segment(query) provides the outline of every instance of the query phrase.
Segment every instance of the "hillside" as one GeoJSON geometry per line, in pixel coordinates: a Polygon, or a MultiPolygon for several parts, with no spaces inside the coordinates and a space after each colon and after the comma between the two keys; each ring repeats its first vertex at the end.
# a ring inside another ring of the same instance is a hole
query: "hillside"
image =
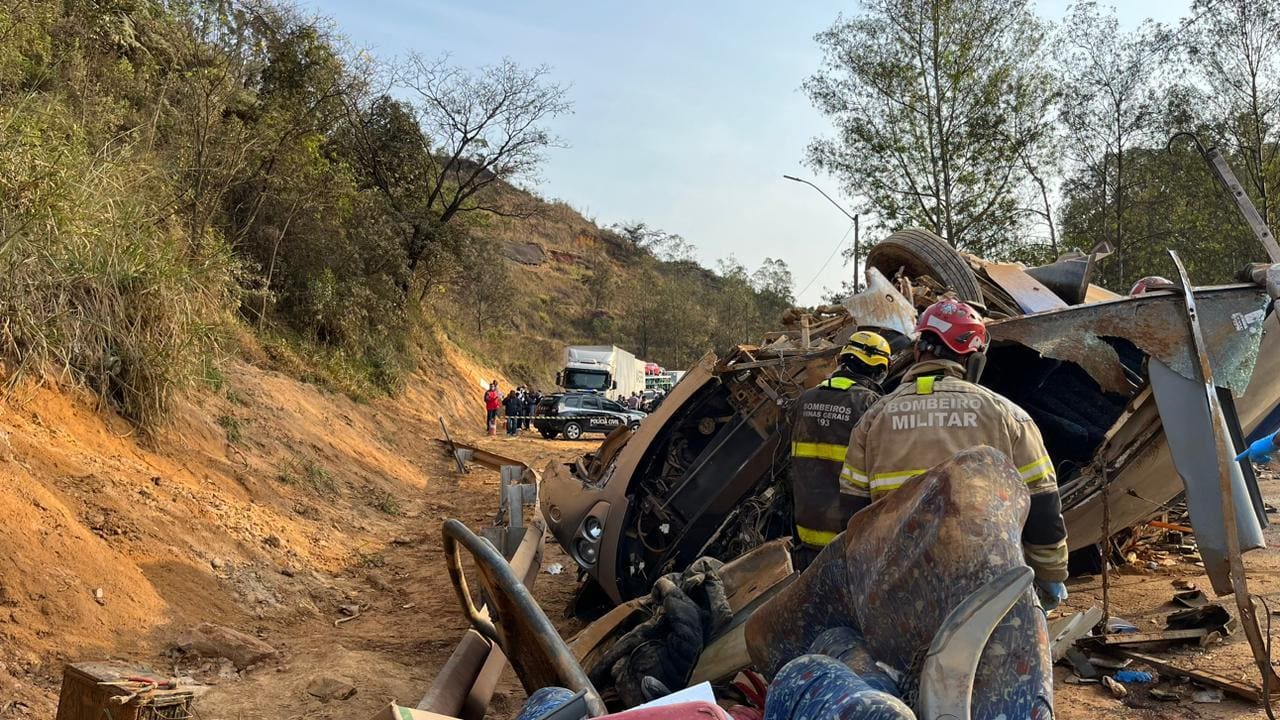
{"type": "Polygon", "coordinates": [[[462,272],[463,289],[433,306],[436,319],[447,324],[451,339],[507,371],[515,379],[548,387],[567,344],[618,344],[646,359],[674,369],[684,369],[709,350],[722,351],[735,343],[748,342],[775,324],[791,300],[790,274],[780,259],[751,274],[732,257],[716,272],[685,258],[688,250],[666,245],[670,238],[683,245],[681,237],[653,229],[631,238],[614,227],[602,228],[563,202],[545,200],[527,191],[504,185],[501,194],[503,208],[521,208],[528,217],[485,215],[466,228],[471,241],[478,247],[485,262],[462,272]],[[466,285],[485,273],[495,274],[504,293],[492,308],[476,309],[493,283],[481,281],[481,289],[466,285]]]}
{"type": "MultiPolygon", "coordinates": [[[[415,701],[464,626],[445,577],[438,541],[439,523],[456,516],[477,527],[496,510],[495,474],[478,472],[459,478],[433,442],[441,415],[456,435],[514,452],[500,441],[483,439],[476,387],[494,375],[442,341],[443,356],[411,375],[401,396],[361,404],[241,360],[230,363],[222,389],[180,402],[171,428],[143,442],[120,417],[95,410],[91,397],[50,384],[23,383],[1,408],[0,522],[6,530],[0,555],[0,717],[51,717],[64,661],[123,656],[225,685],[202,699],[201,717],[257,717],[320,704],[301,691],[320,668],[358,678],[362,697],[323,717],[363,717],[391,697],[415,701]],[[260,636],[282,652],[280,661],[242,675],[245,681],[270,685],[248,696],[234,669],[171,655],[182,633],[206,620],[260,636]],[[364,617],[335,629],[340,605],[361,604],[364,617]],[[275,666],[291,668],[286,682],[299,685],[296,693],[282,691],[275,666]]],[[[521,451],[535,463],[568,443],[540,442],[521,451]]]]}

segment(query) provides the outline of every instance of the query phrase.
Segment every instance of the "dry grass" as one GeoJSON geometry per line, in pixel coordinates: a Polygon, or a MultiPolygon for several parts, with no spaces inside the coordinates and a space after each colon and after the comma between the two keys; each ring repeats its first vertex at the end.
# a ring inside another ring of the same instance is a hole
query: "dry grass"
{"type": "Polygon", "coordinates": [[[63,116],[57,104],[32,99],[0,113],[0,227],[0,353],[15,361],[20,374],[56,368],[94,389],[102,400],[139,426],[150,429],[163,421],[177,395],[197,384],[220,359],[221,338],[232,308],[234,264],[226,250],[213,238],[188,238],[178,226],[163,180],[151,168],[144,153],[119,138],[105,147],[89,148],[73,120],[63,116]]]}

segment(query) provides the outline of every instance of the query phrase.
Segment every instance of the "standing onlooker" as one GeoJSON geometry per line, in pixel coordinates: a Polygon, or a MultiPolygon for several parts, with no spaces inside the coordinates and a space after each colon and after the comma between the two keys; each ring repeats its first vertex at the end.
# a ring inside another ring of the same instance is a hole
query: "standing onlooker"
{"type": "Polygon", "coordinates": [[[504,403],[504,409],[506,417],[506,432],[509,437],[517,436],[519,417],[523,412],[523,399],[517,389],[512,389],[505,398],[504,403]]]}
{"type": "Polygon", "coordinates": [[[496,379],[490,383],[488,390],[484,393],[484,401],[486,413],[486,420],[487,432],[489,436],[496,436],[496,429],[498,412],[502,405],[502,401],[501,396],[498,390],[498,385],[496,379]]]}
{"type": "Polygon", "coordinates": [[[522,429],[527,430],[531,429],[532,418],[535,414],[540,397],[539,393],[533,388],[526,389],[524,408],[521,424],[522,429]]]}
{"type": "Polygon", "coordinates": [[[640,398],[638,393],[634,392],[627,398],[626,405],[629,409],[638,410],[640,406],[640,398]]]}

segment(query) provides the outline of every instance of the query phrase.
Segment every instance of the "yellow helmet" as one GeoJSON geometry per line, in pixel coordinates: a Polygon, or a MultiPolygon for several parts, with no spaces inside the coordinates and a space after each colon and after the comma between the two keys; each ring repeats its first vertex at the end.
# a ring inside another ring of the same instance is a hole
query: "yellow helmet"
{"type": "Polygon", "coordinates": [[[852,356],[871,367],[882,366],[886,368],[890,365],[891,347],[887,340],[877,333],[868,331],[858,331],[853,334],[846,345],[841,350],[838,357],[842,360],[847,357],[852,356]]]}

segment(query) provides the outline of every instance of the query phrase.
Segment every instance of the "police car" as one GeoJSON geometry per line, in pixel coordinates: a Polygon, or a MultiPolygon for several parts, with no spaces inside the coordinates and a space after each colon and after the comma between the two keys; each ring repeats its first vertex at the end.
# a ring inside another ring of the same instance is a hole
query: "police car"
{"type": "Polygon", "coordinates": [[[555,393],[543,397],[537,407],[533,424],[543,437],[549,439],[559,435],[569,440],[577,440],[587,433],[608,433],[621,426],[627,426],[634,430],[647,413],[636,410],[632,410],[599,394],[586,392],[555,393]]]}

